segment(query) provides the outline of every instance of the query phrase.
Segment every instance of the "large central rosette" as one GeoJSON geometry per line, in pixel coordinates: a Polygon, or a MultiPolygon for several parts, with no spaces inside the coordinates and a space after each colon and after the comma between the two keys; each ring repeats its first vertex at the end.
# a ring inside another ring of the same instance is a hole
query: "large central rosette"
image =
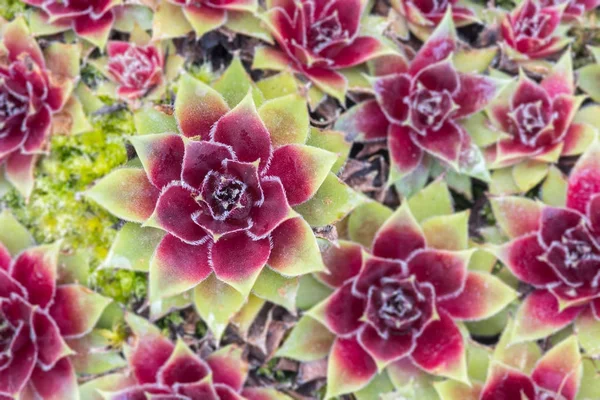
{"type": "MultiPolygon", "coordinates": [[[[299,213],[324,182],[337,158],[334,153],[305,144],[308,133],[308,115],[299,126],[289,119],[292,112],[306,113],[305,102],[294,94],[265,102],[257,111],[252,92],[229,103],[214,89],[186,75],[181,81],[175,104],[174,121],[181,133],[165,133],[136,136],[130,139],[144,168],[126,167],[111,173],[97,184],[89,193],[92,198],[123,219],[162,230],[165,234],[151,257],[149,272],[149,293],[152,301],[181,294],[190,289],[207,296],[215,291],[213,284],[225,290],[236,289],[226,300],[241,306],[266,265],[269,273],[288,278],[323,269],[316,239],[309,224],[299,213]],[[274,120],[290,122],[284,131],[274,120]],[[268,128],[262,118],[270,122],[268,128]]],[[[154,118],[173,118],[163,115],[154,118]]]]}

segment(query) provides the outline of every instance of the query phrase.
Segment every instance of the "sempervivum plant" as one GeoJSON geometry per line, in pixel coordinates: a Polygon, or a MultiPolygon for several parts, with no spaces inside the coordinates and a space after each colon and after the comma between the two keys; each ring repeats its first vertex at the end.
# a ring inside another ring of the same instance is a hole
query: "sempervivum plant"
{"type": "Polygon", "coordinates": [[[528,191],[542,180],[548,170],[548,163],[556,162],[562,156],[580,155],[596,135],[596,129],[587,123],[577,122],[575,118],[585,96],[576,96],[570,52],[566,52],[539,84],[522,73],[518,81],[512,83],[488,106],[487,113],[493,128],[502,133],[498,142],[486,148],[485,155],[490,169],[501,169],[493,174],[493,180],[504,175],[503,168],[514,176],[514,185],[522,192],[528,191]]]}
{"type": "Polygon", "coordinates": [[[536,362],[532,371],[528,374],[518,369],[498,361],[493,361],[489,369],[487,381],[481,391],[479,398],[481,400],[516,399],[529,400],[548,400],[555,399],[574,400],[578,392],[583,372],[582,360],[576,336],[571,336],[555,346],[536,362]]]}
{"type": "Polygon", "coordinates": [[[70,99],[73,83],[79,69],[79,52],[75,46],[56,43],[49,46],[44,53],[30,34],[24,19],[20,18],[1,26],[0,69],[0,168],[3,164],[6,179],[27,198],[33,188],[33,169],[38,156],[48,150],[49,139],[53,126],[53,119],[63,108],[70,99]]]}
{"type": "Polygon", "coordinates": [[[110,300],[101,296],[78,284],[57,283],[59,248],[58,244],[35,246],[29,233],[5,210],[0,216],[0,309],[0,399],[79,399],[75,369],[69,357],[76,353],[70,346],[70,341],[81,338],[92,330],[110,300]]]}
{"type": "Polygon", "coordinates": [[[511,197],[492,198],[492,204],[498,223],[511,240],[506,244],[493,248],[494,252],[518,279],[532,286],[532,291],[525,299],[515,317],[514,341],[520,341],[538,339],[556,332],[574,321],[583,346],[591,352],[597,352],[597,346],[590,346],[588,340],[597,341],[593,333],[600,324],[600,250],[598,243],[600,224],[598,217],[600,210],[600,167],[599,162],[600,146],[595,142],[581,157],[572,171],[568,181],[565,207],[549,206],[525,198],[511,197]]]}
{"type": "Polygon", "coordinates": [[[170,41],[163,41],[159,43],[152,43],[149,35],[137,26],[131,33],[128,41],[109,41],[107,45],[107,57],[103,57],[90,61],[102,73],[109,79],[109,83],[101,84],[98,90],[98,94],[104,94],[124,100],[132,104],[138,104],[141,98],[158,99],[164,95],[168,84],[176,78],[183,63],[183,58],[176,54],[176,50],[170,41]]]}
{"type": "MultiPolygon", "coordinates": [[[[392,381],[401,381],[400,376],[410,374],[416,376],[430,374],[467,382],[465,344],[459,321],[484,319],[497,313],[516,297],[514,291],[489,273],[471,271],[467,269],[473,250],[467,250],[467,213],[431,217],[419,225],[406,202],[383,223],[376,233],[372,246],[372,254],[368,254],[359,245],[344,241],[324,247],[323,258],[329,273],[319,273],[317,278],[335,290],[330,296],[310,310],[305,318],[313,318],[322,323],[336,337],[329,352],[328,371],[328,397],[361,390],[383,369],[392,381]]],[[[301,359],[315,352],[311,347],[315,341],[308,341],[292,333],[280,355],[301,359]]],[[[327,349],[328,336],[321,333],[320,347],[327,349]]],[[[309,332],[304,334],[316,338],[314,333],[309,332]]],[[[444,207],[438,204],[440,212],[444,207]]]]}
{"type": "Polygon", "coordinates": [[[262,104],[264,95],[255,87],[245,94],[239,93],[245,72],[237,59],[214,87],[222,90],[227,100],[215,89],[189,76],[184,76],[179,84],[173,117],[165,114],[153,116],[151,120],[142,122],[148,132],[174,131],[179,127],[180,133],[163,133],[140,136],[130,139],[144,168],[126,167],[112,172],[88,192],[90,197],[121,218],[159,229],[164,236],[152,256],[149,272],[151,301],[177,295],[194,288],[195,306],[217,336],[221,335],[230,316],[242,306],[257,280],[268,279],[280,281],[323,268],[316,240],[308,222],[326,225],[343,217],[355,201],[348,188],[329,172],[338,158],[334,153],[306,144],[309,129],[306,103],[296,94],[265,101],[257,111],[253,95],[262,104]],[[335,215],[331,222],[313,218],[315,213],[325,215],[330,209],[335,215]],[[217,295],[225,304],[226,312],[210,307],[217,295]]]}
{"type": "Polygon", "coordinates": [[[555,0],[542,0],[541,3],[543,6],[547,6],[558,5],[562,3],[566,3],[567,5],[564,11],[562,20],[566,22],[579,22],[582,20],[586,13],[595,9],[600,6],[600,0],[569,0],[565,1],[555,0]]]}
{"type": "Polygon", "coordinates": [[[529,60],[542,59],[552,55],[564,48],[571,40],[560,35],[557,30],[563,16],[564,11],[568,4],[564,3],[543,6],[537,0],[524,0],[514,10],[506,15],[501,23],[500,30],[502,42],[501,47],[509,58],[517,62],[525,62],[529,60]]]}
{"type": "Polygon", "coordinates": [[[135,400],[139,399],[176,400],[286,400],[288,397],[270,388],[253,388],[243,389],[249,368],[242,356],[242,348],[232,345],[223,347],[203,359],[196,354],[180,338],[175,345],[161,334],[160,330],[145,320],[132,314],[127,314],[125,318],[132,332],[129,342],[124,345],[124,351],[131,373],[113,373],[91,381],[81,386],[80,390],[81,398],[88,400],[135,400]]]}
{"type": "Polygon", "coordinates": [[[22,0],[27,4],[36,8],[31,20],[34,32],[41,35],[54,34],[72,29],[77,35],[97,46],[103,48],[117,18],[116,10],[123,5],[123,0],[72,0],[68,1],[56,0],[22,0]]]}
{"type": "Polygon", "coordinates": [[[511,343],[513,325],[510,319],[492,354],[475,355],[471,350],[469,368],[479,368],[478,377],[484,379],[469,387],[459,382],[449,380],[434,384],[441,400],[475,399],[482,400],[507,400],[511,399],[530,400],[570,400],[588,398],[585,394],[593,383],[583,378],[589,367],[580,353],[577,337],[572,335],[559,342],[553,340],[554,346],[543,355],[537,343],[511,343]],[[484,357],[485,362],[479,361],[484,357]]]}
{"type": "Polygon", "coordinates": [[[259,26],[259,21],[255,15],[257,11],[258,4],[257,0],[159,0],[156,9],[153,25],[153,39],[173,38],[183,36],[192,31],[199,37],[209,32],[224,26],[236,32],[260,38],[266,40],[271,40],[266,30],[259,26]]]}
{"type": "Polygon", "coordinates": [[[418,37],[425,38],[433,31],[443,18],[448,8],[451,6],[454,23],[459,27],[465,26],[479,21],[473,11],[467,7],[457,4],[459,0],[444,0],[440,1],[418,0],[392,0],[392,5],[406,20],[411,31],[415,33],[418,37]]]}
{"type": "MultiPolygon", "coordinates": [[[[361,27],[361,19],[368,11],[368,2],[363,0],[329,0],[269,0],[266,5],[268,9],[264,19],[281,50],[267,47],[257,48],[254,61],[253,68],[284,70],[291,68],[307,77],[322,91],[336,98],[343,103],[349,82],[340,70],[358,65],[375,57],[392,52],[376,37],[364,32],[361,27]]],[[[368,20],[364,23],[369,24],[368,20]]]]}
{"type": "Polygon", "coordinates": [[[359,104],[340,117],[336,124],[338,129],[358,138],[367,141],[387,138],[391,162],[389,182],[393,183],[413,173],[427,173],[431,158],[450,166],[452,170],[462,172],[480,177],[485,169],[480,151],[472,142],[469,134],[461,124],[461,120],[483,109],[497,94],[502,84],[500,80],[473,73],[458,72],[453,63],[452,55],[459,45],[449,9],[444,19],[410,62],[402,62],[400,57],[396,57],[395,70],[372,80],[376,98],[359,104]]]}

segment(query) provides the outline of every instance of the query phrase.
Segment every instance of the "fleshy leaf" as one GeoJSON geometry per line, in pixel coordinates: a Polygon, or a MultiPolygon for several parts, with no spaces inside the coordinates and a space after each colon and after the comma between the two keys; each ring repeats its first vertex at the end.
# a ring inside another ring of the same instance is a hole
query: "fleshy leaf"
{"type": "Polygon", "coordinates": [[[350,215],[348,219],[348,235],[351,240],[360,244],[366,248],[370,248],[377,232],[386,220],[392,215],[393,211],[380,203],[376,202],[367,202],[357,207],[350,215]]]}
{"type": "Polygon", "coordinates": [[[339,157],[330,170],[337,175],[346,162],[351,148],[351,143],[346,140],[343,132],[328,130],[322,130],[312,127],[310,131],[310,135],[305,144],[316,147],[335,153],[339,157]]]}
{"type": "Polygon", "coordinates": [[[452,199],[446,183],[442,180],[436,180],[407,200],[411,211],[416,220],[420,222],[430,217],[441,215],[447,215],[453,213],[452,199]]]}
{"type": "Polygon", "coordinates": [[[59,286],[56,290],[54,301],[49,309],[49,312],[59,326],[62,335],[67,338],[74,337],[80,337],[90,332],[97,323],[105,309],[112,300],[90,290],[87,287],[75,284],[59,286]]]}
{"type": "Polygon", "coordinates": [[[426,241],[428,247],[443,250],[463,250],[467,249],[468,243],[468,222],[470,213],[467,211],[445,216],[435,216],[424,221],[421,225],[426,241]]]}
{"type": "Polygon", "coordinates": [[[298,144],[290,144],[281,147],[275,150],[267,174],[279,177],[285,189],[288,202],[292,207],[304,203],[314,196],[321,185],[328,175],[331,168],[336,161],[337,157],[334,153],[314,147],[298,144]]]}
{"type": "Polygon", "coordinates": [[[299,285],[299,280],[297,277],[287,278],[269,268],[263,268],[252,288],[252,292],[259,297],[281,306],[293,313],[295,312],[295,304],[296,296],[299,285]]]}
{"type": "Polygon", "coordinates": [[[519,342],[538,339],[556,332],[573,322],[583,308],[575,306],[563,310],[559,310],[559,303],[551,292],[544,290],[536,290],[525,298],[515,317],[515,327],[512,340],[514,342],[519,342]]]}
{"type": "Polygon", "coordinates": [[[96,183],[91,189],[86,192],[87,196],[118,217],[131,222],[144,222],[149,218],[153,211],[160,192],[149,181],[144,170],[135,168],[121,168],[113,171],[96,183]]]}
{"type": "Polygon", "coordinates": [[[252,96],[254,101],[257,106],[261,105],[263,101],[263,96],[250,77],[244,68],[238,56],[234,57],[227,69],[223,73],[211,86],[223,96],[230,108],[237,106],[248,93],[252,88],[252,96]]]}
{"type": "MultiPolygon", "coordinates": [[[[198,80],[188,75],[184,75],[179,82],[179,88],[175,104],[175,114],[181,133],[187,137],[199,137],[206,141],[209,137],[209,133],[213,125],[225,114],[229,111],[229,107],[223,97],[215,90],[198,80]]],[[[163,2],[161,5],[168,4],[163,2]]]]}
{"type": "Polygon", "coordinates": [[[340,220],[356,207],[365,201],[365,197],[356,192],[330,172],[325,179],[316,194],[308,201],[296,207],[295,210],[302,215],[309,224],[314,227],[330,225],[340,220]]]}
{"type": "Polygon", "coordinates": [[[169,115],[154,108],[148,106],[140,109],[134,115],[134,122],[136,130],[139,135],[166,133],[173,133],[178,132],[177,123],[173,115],[169,115]]]}
{"type": "Polygon", "coordinates": [[[534,232],[539,229],[542,207],[540,203],[530,199],[522,197],[508,197],[492,197],[490,201],[494,215],[499,226],[510,238],[515,238],[525,234],[534,232]]]}
{"type": "Polygon", "coordinates": [[[376,375],[377,367],[375,363],[355,339],[347,339],[337,338],[334,343],[330,353],[327,373],[328,381],[326,398],[337,396],[359,390],[367,385],[370,380],[376,375]]]}
{"type": "Polygon", "coordinates": [[[5,209],[0,212],[0,226],[4,227],[0,231],[0,241],[13,256],[15,256],[23,250],[34,245],[34,239],[24,226],[18,221],[8,209],[5,209]]]}
{"type": "Polygon", "coordinates": [[[303,98],[296,94],[292,94],[283,97],[279,97],[265,102],[258,110],[259,115],[270,133],[273,146],[277,147],[287,144],[294,143],[305,144],[309,131],[309,117],[305,101],[303,98]]]}
{"type": "Polygon", "coordinates": [[[600,355],[600,322],[595,318],[591,309],[591,308],[582,312],[577,318],[575,322],[575,328],[579,342],[587,354],[593,357],[600,355]]]}
{"type": "Polygon", "coordinates": [[[515,291],[496,277],[487,273],[473,272],[469,272],[466,281],[463,291],[456,297],[441,301],[438,305],[445,309],[454,318],[460,320],[478,320],[488,318],[496,314],[505,307],[517,297],[515,291]]]}
{"type": "Polygon", "coordinates": [[[161,230],[153,228],[144,228],[134,223],[126,223],[118,232],[106,258],[103,265],[115,268],[126,269],[137,271],[147,272],[149,268],[150,260],[157,246],[163,237],[165,233],[161,230]]]}
{"type": "Polygon", "coordinates": [[[285,357],[304,362],[308,362],[321,359],[327,356],[336,336],[330,332],[326,327],[309,316],[305,315],[299,320],[286,340],[276,353],[276,356],[285,357]]]}
{"type": "Polygon", "coordinates": [[[245,302],[245,298],[234,288],[220,281],[212,273],[208,278],[201,282],[194,290],[194,303],[197,311],[209,327],[217,339],[220,339],[231,318],[239,311],[245,302]]]}
{"type": "Polygon", "coordinates": [[[300,216],[295,218],[291,218],[279,225],[271,234],[271,240],[272,244],[271,253],[267,264],[275,270],[280,273],[287,276],[294,276],[303,275],[312,272],[322,271],[324,267],[316,240],[311,228],[300,216]]]}

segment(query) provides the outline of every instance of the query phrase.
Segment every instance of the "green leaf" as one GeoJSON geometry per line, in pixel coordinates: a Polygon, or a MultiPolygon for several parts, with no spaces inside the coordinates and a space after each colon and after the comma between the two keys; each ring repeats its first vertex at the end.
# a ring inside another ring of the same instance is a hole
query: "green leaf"
{"type": "Polygon", "coordinates": [[[299,83],[292,73],[285,71],[261,80],[255,83],[261,91],[266,100],[270,100],[290,94],[299,93],[298,88],[299,83]]]}
{"type": "Polygon", "coordinates": [[[58,275],[57,282],[60,284],[78,283],[82,285],[87,285],[89,276],[89,265],[87,257],[81,251],[68,254],[59,253],[58,266],[58,275]]]}
{"type": "Polygon", "coordinates": [[[567,188],[568,184],[567,179],[559,169],[554,166],[550,166],[547,176],[540,189],[540,199],[546,204],[557,207],[564,207],[566,204],[567,188]]]}
{"type": "Polygon", "coordinates": [[[299,287],[296,300],[296,307],[301,310],[306,310],[321,302],[323,300],[333,292],[333,290],[319,281],[312,275],[305,275],[300,277],[299,287]]]}
{"type": "Polygon", "coordinates": [[[368,73],[367,67],[363,65],[359,65],[354,67],[337,70],[348,80],[348,90],[360,90],[364,91],[372,89],[372,86],[368,79],[364,75],[368,73]]]}
{"type": "Polygon", "coordinates": [[[264,98],[260,90],[256,86],[240,61],[239,57],[234,57],[227,69],[224,72],[211,86],[223,96],[230,108],[234,108],[248,93],[252,87],[252,96],[255,104],[258,108],[263,102],[264,98]]]}
{"type": "Polygon", "coordinates": [[[147,106],[135,112],[134,117],[134,122],[137,133],[141,135],[164,133],[177,133],[178,131],[177,123],[175,117],[162,112],[152,107],[147,106]]]}
{"type": "Polygon", "coordinates": [[[70,348],[74,350],[76,354],[70,357],[70,359],[77,373],[96,375],[127,366],[127,361],[120,355],[120,351],[111,347],[110,341],[102,334],[100,330],[93,330],[91,333],[81,338],[69,340],[67,342],[70,348]]]}
{"type": "Polygon", "coordinates": [[[267,128],[270,134],[273,145],[276,147],[292,143],[297,143],[301,144],[305,143],[309,133],[310,122],[307,108],[305,100],[297,94],[292,94],[266,101],[258,110],[259,115],[267,128]]]}
{"type": "Polygon", "coordinates": [[[342,219],[355,208],[366,200],[364,196],[356,192],[330,172],[321,186],[313,197],[308,201],[296,207],[295,210],[300,213],[311,226],[316,227],[330,225],[342,219]]]}
{"type": "Polygon", "coordinates": [[[356,392],[354,394],[357,400],[375,400],[379,399],[382,393],[390,392],[394,390],[394,387],[390,380],[385,371],[375,376],[367,386],[356,392]]]}
{"type": "Polygon", "coordinates": [[[15,256],[23,250],[34,245],[34,240],[29,232],[12,214],[9,210],[5,209],[0,214],[0,225],[3,229],[0,229],[0,241],[7,249],[13,257],[15,256]]]}
{"type": "Polygon", "coordinates": [[[134,223],[126,223],[118,232],[110,249],[107,257],[103,264],[105,267],[109,267],[139,271],[148,272],[150,260],[158,244],[165,234],[162,230],[149,227],[143,227],[134,223]]]}
{"type": "Polygon", "coordinates": [[[509,167],[505,168],[499,169],[493,171],[491,175],[491,182],[489,186],[490,194],[495,195],[508,195],[513,194],[521,192],[520,191],[513,178],[513,169],[509,167]]]}
{"type": "Polygon", "coordinates": [[[346,162],[352,145],[352,143],[347,141],[343,132],[331,130],[320,130],[312,126],[310,130],[310,135],[307,140],[306,144],[327,150],[334,153],[338,156],[337,160],[330,170],[337,175],[346,162]]]}
{"type": "Polygon", "coordinates": [[[350,240],[358,243],[366,248],[370,248],[373,242],[376,233],[386,220],[393,214],[392,210],[380,203],[373,201],[359,205],[351,214],[348,219],[348,233],[350,240]]]}
{"type": "Polygon", "coordinates": [[[512,174],[514,182],[521,192],[527,192],[541,182],[545,178],[548,173],[549,167],[548,163],[531,160],[527,160],[515,165],[512,169],[512,174]]]}
{"type": "Polygon", "coordinates": [[[184,36],[194,29],[192,27],[183,13],[181,6],[162,1],[158,5],[154,13],[152,30],[153,36],[153,40],[162,40],[171,38],[184,36]]]}
{"type": "Polygon", "coordinates": [[[600,64],[589,64],[578,70],[578,86],[592,98],[595,102],[600,102],[600,64]]]}
{"type": "Polygon", "coordinates": [[[576,399],[579,400],[595,400],[600,392],[600,382],[599,361],[587,358],[582,359],[583,370],[583,374],[576,399]]]}
{"type": "Polygon", "coordinates": [[[143,169],[139,168],[127,168],[125,167],[114,170],[97,182],[92,188],[85,192],[86,197],[90,198],[116,216],[124,220],[142,223],[146,221],[153,211],[158,194],[158,190],[150,183],[143,169]]]}
{"type": "Polygon", "coordinates": [[[461,48],[453,55],[453,64],[458,71],[464,73],[483,73],[493,61],[499,49],[495,46],[482,48],[475,48],[469,47],[461,48]]]}
{"type": "Polygon", "coordinates": [[[253,286],[252,291],[255,295],[285,308],[292,313],[295,313],[295,309],[296,297],[299,286],[299,277],[293,277],[291,278],[285,277],[268,267],[264,267],[253,286]]]}
{"type": "Polygon", "coordinates": [[[327,356],[335,337],[324,325],[305,314],[297,323],[286,340],[276,353],[275,356],[280,357],[284,357],[303,362],[308,362],[318,360],[327,356]]]}
{"type": "Polygon", "coordinates": [[[269,43],[273,44],[273,39],[271,35],[258,18],[249,12],[227,10],[227,21],[224,26],[235,32],[248,36],[254,37],[269,43]]]}
{"type": "Polygon", "coordinates": [[[413,215],[418,222],[421,222],[430,217],[441,215],[448,215],[453,213],[452,197],[445,182],[442,180],[436,180],[415,195],[408,199],[408,204],[413,215]]]}
{"type": "Polygon", "coordinates": [[[262,308],[266,301],[250,293],[248,300],[236,315],[232,318],[231,322],[237,327],[239,335],[244,339],[246,339],[251,326],[260,312],[262,308]]]}
{"type": "Polygon", "coordinates": [[[468,247],[468,224],[470,212],[468,210],[458,213],[449,215],[435,216],[427,219],[420,224],[426,239],[427,247],[443,250],[466,250],[468,247]]]}
{"type": "Polygon", "coordinates": [[[575,329],[581,346],[589,356],[596,357],[600,355],[600,321],[596,320],[590,308],[578,316],[575,322],[575,329]]]}
{"type": "Polygon", "coordinates": [[[192,304],[193,300],[193,290],[188,290],[188,291],[181,293],[177,295],[150,302],[150,319],[154,321],[164,316],[173,311],[182,309],[187,307],[192,304]]]}
{"type": "Polygon", "coordinates": [[[219,341],[231,319],[242,307],[246,300],[237,290],[217,279],[213,273],[194,288],[194,304],[199,314],[213,333],[214,337],[219,341]]]}
{"type": "Polygon", "coordinates": [[[492,129],[489,121],[483,111],[470,116],[461,122],[461,124],[470,135],[475,145],[481,148],[489,146],[495,143],[505,135],[497,129],[492,129]]]}

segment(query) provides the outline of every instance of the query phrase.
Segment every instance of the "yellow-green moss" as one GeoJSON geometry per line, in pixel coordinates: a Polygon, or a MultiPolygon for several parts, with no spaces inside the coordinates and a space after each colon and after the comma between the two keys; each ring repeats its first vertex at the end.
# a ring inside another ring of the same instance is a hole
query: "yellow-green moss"
{"type": "Polygon", "coordinates": [[[130,304],[145,298],[147,293],[147,278],[146,274],[139,272],[126,270],[108,269],[98,269],[92,275],[90,285],[101,294],[113,298],[114,300],[123,304],[130,304]]]}
{"type": "Polygon", "coordinates": [[[50,155],[43,157],[36,169],[35,188],[28,203],[14,190],[9,191],[1,201],[10,208],[17,218],[29,228],[38,243],[48,243],[58,240],[63,240],[63,248],[88,252],[92,267],[96,267],[105,257],[116,232],[113,226],[119,221],[99,207],[87,201],[81,194],[95,180],[105,175],[114,168],[126,162],[125,136],[135,134],[131,115],[124,110],[112,114],[91,118],[95,130],[83,134],[71,136],[52,136],[50,155]]]}
{"type": "Polygon", "coordinates": [[[23,13],[26,7],[26,5],[20,0],[2,0],[0,3],[0,16],[7,20],[11,20],[15,18],[19,14],[23,13]]]}

